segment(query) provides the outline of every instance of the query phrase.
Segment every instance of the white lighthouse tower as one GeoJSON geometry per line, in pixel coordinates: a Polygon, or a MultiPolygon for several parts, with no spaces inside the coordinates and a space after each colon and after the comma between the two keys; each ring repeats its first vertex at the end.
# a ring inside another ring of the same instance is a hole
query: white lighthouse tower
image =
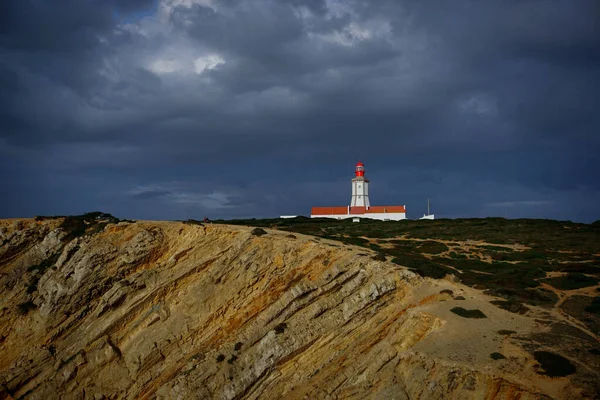
{"type": "Polygon", "coordinates": [[[365,178],[365,168],[363,163],[359,161],[356,165],[355,170],[355,176],[352,180],[352,190],[351,207],[370,207],[368,191],[369,180],[365,178]]]}
{"type": "Polygon", "coordinates": [[[311,207],[311,218],[332,218],[336,219],[357,218],[366,218],[387,221],[397,221],[406,219],[406,207],[403,205],[381,206],[371,206],[369,199],[369,180],[365,178],[365,168],[363,162],[358,162],[355,167],[355,176],[352,180],[352,191],[351,204],[346,206],[311,207]]]}

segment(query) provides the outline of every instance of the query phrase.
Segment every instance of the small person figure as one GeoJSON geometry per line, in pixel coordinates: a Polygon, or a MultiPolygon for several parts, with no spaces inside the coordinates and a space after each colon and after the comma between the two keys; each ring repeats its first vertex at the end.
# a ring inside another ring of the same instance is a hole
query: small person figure
{"type": "Polygon", "coordinates": [[[204,217],[204,222],[206,223],[210,222],[207,216],[204,217]]]}

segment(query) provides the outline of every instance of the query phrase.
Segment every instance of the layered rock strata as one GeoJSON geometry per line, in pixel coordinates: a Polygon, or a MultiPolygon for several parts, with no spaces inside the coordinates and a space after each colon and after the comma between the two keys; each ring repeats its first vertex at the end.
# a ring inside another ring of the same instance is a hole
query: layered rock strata
{"type": "Polygon", "coordinates": [[[576,398],[594,394],[594,387],[586,384],[590,378],[552,377],[541,375],[536,361],[519,340],[541,329],[534,318],[511,313],[493,306],[483,294],[451,281],[424,279],[402,267],[375,259],[367,251],[316,238],[273,231],[261,236],[252,235],[251,228],[220,225],[193,225],[176,222],[142,222],[110,224],[94,233],[71,237],[58,220],[0,221],[0,380],[5,396],[36,399],[177,398],[255,399],[259,398],[314,399],[326,398],[431,399],[451,398],[496,399],[576,398]],[[466,319],[449,310],[457,306],[482,311],[486,319],[466,319]],[[496,351],[506,357],[496,361],[489,356],[496,351]],[[457,301],[451,293],[466,298],[457,301]],[[497,331],[514,331],[510,336],[497,331]]]}

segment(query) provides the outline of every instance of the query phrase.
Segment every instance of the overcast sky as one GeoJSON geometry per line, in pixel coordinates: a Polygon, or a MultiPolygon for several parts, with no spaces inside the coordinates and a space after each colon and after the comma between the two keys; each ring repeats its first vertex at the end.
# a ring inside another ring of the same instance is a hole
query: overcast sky
{"type": "Polygon", "coordinates": [[[488,216],[546,218],[589,222],[600,219],[600,2],[596,0],[401,1],[308,0],[2,0],[0,10],[0,217],[69,214],[100,210],[125,218],[154,219],[273,217],[283,214],[309,215],[311,206],[348,205],[355,162],[365,162],[372,205],[406,205],[409,219],[423,215],[429,197],[436,217],[484,217],[488,216]]]}

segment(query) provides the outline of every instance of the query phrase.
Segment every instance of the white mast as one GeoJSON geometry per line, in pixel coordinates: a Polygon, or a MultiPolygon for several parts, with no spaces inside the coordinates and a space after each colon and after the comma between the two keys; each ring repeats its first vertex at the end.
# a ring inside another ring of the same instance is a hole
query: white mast
{"type": "Polygon", "coordinates": [[[430,214],[430,199],[428,198],[427,214],[424,214],[423,217],[419,218],[421,220],[432,220],[434,219],[434,215],[432,214],[430,214]]]}

